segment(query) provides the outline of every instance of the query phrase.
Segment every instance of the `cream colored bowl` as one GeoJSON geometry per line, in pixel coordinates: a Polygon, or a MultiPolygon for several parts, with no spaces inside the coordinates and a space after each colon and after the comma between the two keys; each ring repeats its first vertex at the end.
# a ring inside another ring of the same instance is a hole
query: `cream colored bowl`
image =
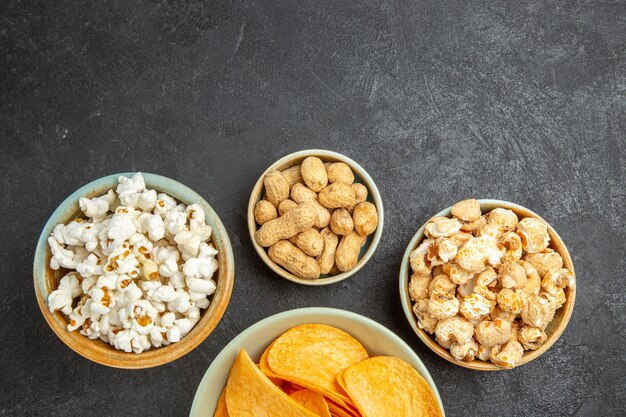
{"type": "Polygon", "coordinates": [[[348,333],[361,342],[371,356],[378,355],[394,356],[402,359],[414,367],[426,380],[435,394],[444,415],[442,402],[434,382],[421,360],[405,342],[385,327],[370,319],[354,313],[338,309],[314,307],[298,309],[284,312],[267,318],[253,325],[245,330],[229,343],[213,361],[206,372],[196,392],[190,413],[190,417],[212,417],[214,412],[219,396],[226,383],[230,369],[240,349],[245,349],[254,361],[258,361],[265,348],[275,339],[291,327],[302,324],[311,323],[318,323],[334,326],[348,333]]]}
{"type": "Polygon", "coordinates": [[[341,154],[325,150],[314,149],[301,151],[287,155],[270,166],[259,178],[252,191],[248,207],[247,219],[249,232],[252,243],[256,251],[265,264],[269,266],[274,272],[286,279],[303,285],[318,286],[331,284],[339,282],[355,274],[367,263],[374,253],[381,239],[384,221],[384,214],[381,196],[374,182],[367,172],[361,166],[351,159],[341,154]],[[303,160],[310,156],[316,156],[324,162],[342,162],[350,166],[355,176],[355,181],[364,184],[368,190],[368,201],[375,205],[378,213],[378,226],[374,233],[368,237],[366,242],[361,249],[357,263],[354,268],[348,271],[334,275],[324,275],[317,279],[303,279],[296,276],[271,260],[267,253],[267,249],[262,247],[256,242],[255,233],[259,227],[255,221],[254,210],[256,203],[261,200],[264,194],[263,180],[266,174],[276,170],[281,171],[296,165],[301,164],[303,160]]]}
{"type": "MultiPolygon", "coordinates": [[[[399,281],[400,298],[406,318],[419,338],[436,354],[450,362],[469,369],[484,371],[504,370],[490,362],[481,361],[477,359],[470,362],[458,361],[453,358],[449,351],[439,345],[435,340],[434,336],[419,328],[417,319],[412,310],[412,303],[409,296],[408,287],[411,271],[409,258],[410,253],[423,241],[425,223],[416,233],[407,247],[401,265],[399,281]]],[[[576,295],[576,290],[568,287],[565,291],[566,295],[566,303],[556,312],[552,321],[545,330],[548,337],[544,345],[534,351],[525,351],[520,366],[537,358],[549,349],[559,338],[565,329],[573,312],[576,295]]],[[[528,217],[533,217],[543,220],[548,226],[548,231],[551,239],[549,247],[560,254],[563,260],[564,266],[575,275],[573,263],[565,244],[555,230],[537,214],[526,208],[510,202],[488,199],[479,200],[483,214],[497,208],[509,209],[517,214],[519,218],[528,217]]],[[[433,216],[451,217],[451,206],[433,216]]]]}

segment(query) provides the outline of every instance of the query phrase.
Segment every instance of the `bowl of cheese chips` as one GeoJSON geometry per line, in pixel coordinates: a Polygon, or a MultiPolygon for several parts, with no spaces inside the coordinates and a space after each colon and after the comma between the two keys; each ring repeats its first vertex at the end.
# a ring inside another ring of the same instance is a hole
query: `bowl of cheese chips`
{"type": "Polygon", "coordinates": [[[417,355],[400,338],[378,323],[354,313],[330,308],[302,308],[281,313],[260,321],[247,329],[229,343],[211,364],[198,387],[190,413],[191,417],[207,416],[226,417],[278,416],[327,417],[370,417],[382,415],[423,416],[443,416],[444,412],[437,389],[429,373],[417,355]]]}

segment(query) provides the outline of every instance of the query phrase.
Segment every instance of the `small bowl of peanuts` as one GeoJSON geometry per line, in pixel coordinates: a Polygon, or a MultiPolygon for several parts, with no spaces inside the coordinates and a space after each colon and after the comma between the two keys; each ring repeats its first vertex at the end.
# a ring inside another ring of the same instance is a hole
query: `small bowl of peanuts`
{"type": "Polygon", "coordinates": [[[332,284],[344,280],[362,268],[372,256],[381,238],[383,226],[383,207],[380,193],[368,173],[356,162],[338,153],[324,150],[304,150],[285,156],[269,167],[261,176],[254,187],[249,202],[247,219],[250,236],[255,249],[261,258],[272,270],[285,279],[301,284],[315,286],[332,284]]]}
{"type": "Polygon", "coordinates": [[[37,301],[44,317],[56,335],[70,348],[87,359],[108,366],[127,369],[148,368],[171,362],[190,352],[209,336],[225,312],[232,290],[234,278],[234,263],[231,245],[226,230],[216,213],[202,197],[186,186],[168,178],[153,174],[125,173],[103,177],[87,184],[66,198],[48,220],[38,241],[34,261],[34,284],[37,301]]]}
{"type": "Polygon", "coordinates": [[[399,279],[400,295],[405,316],[420,339],[439,356],[459,366],[482,371],[509,369],[528,363],[548,350],[559,338],[565,329],[573,311],[576,293],[576,281],[573,263],[565,244],[554,229],[537,214],[517,204],[498,200],[470,200],[461,201],[437,214],[426,222],[416,233],[407,248],[402,261],[399,279]]]}

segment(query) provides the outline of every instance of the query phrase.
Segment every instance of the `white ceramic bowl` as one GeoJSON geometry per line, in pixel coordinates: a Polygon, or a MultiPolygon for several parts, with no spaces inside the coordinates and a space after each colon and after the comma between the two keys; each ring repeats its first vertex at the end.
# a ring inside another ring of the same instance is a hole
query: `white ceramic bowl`
{"type": "Polygon", "coordinates": [[[395,334],[375,321],[355,313],[337,309],[316,307],[291,310],[271,316],[249,327],[230,342],[213,361],[206,372],[196,392],[190,413],[190,417],[211,417],[214,412],[219,396],[226,383],[230,369],[240,349],[245,349],[254,360],[258,361],[265,348],[275,339],[285,331],[294,326],[307,323],[320,323],[334,326],[347,332],[361,342],[371,356],[378,355],[396,356],[411,364],[426,380],[434,392],[444,416],[443,406],[434,382],[424,364],[409,346],[395,334]]]}

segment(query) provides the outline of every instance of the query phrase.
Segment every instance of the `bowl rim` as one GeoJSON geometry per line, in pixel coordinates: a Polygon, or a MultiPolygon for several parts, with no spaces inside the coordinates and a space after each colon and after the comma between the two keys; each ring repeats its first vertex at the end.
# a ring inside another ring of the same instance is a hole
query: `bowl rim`
{"type": "Polygon", "coordinates": [[[321,149],[308,149],[295,152],[284,156],[268,167],[259,177],[252,190],[248,204],[247,216],[248,230],[253,247],[259,256],[268,267],[281,277],[296,283],[309,286],[320,286],[333,284],[345,280],[359,271],[372,257],[380,242],[384,225],[384,209],[380,193],[374,181],[365,169],[359,164],[345,155],[332,151],[321,149]],[[371,240],[365,252],[358,261],[354,268],[348,271],[328,277],[308,280],[297,277],[272,261],[269,257],[265,249],[256,242],[254,235],[258,227],[254,218],[254,207],[261,197],[264,177],[270,172],[278,169],[284,165],[298,159],[303,159],[309,156],[317,156],[324,162],[328,162],[323,158],[330,158],[339,162],[343,162],[349,165],[368,188],[368,196],[376,207],[378,214],[378,226],[376,230],[371,236],[371,240]]]}
{"type": "MultiPolygon", "coordinates": [[[[436,342],[432,336],[418,326],[417,320],[412,310],[412,302],[408,293],[408,287],[410,276],[409,256],[411,251],[423,240],[425,225],[432,218],[437,216],[450,217],[452,205],[429,217],[414,235],[407,246],[402,259],[399,275],[399,290],[402,307],[406,318],[414,331],[424,344],[440,357],[456,365],[477,371],[494,371],[507,370],[494,364],[476,359],[470,362],[458,361],[453,358],[450,353],[436,342]]],[[[573,262],[565,244],[554,228],[543,218],[531,210],[518,204],[498,199],[477,199],[481,206],[481,212],[484,206],[490,207],[487,212],[499,207],[524,212],[546,223],[551,237],[551,245],[556,244],[563,250],[557,251],[563,259],[564,265],[576,278],[573,262]]],[[[576,295],[576,289],[567,289],[566,303],[561,308],[563,312],[557,327],[540,348],[534,351],[525,351],[522,361],[518,367],[530,362],[546,352],[560,337],[567,326],[573,311],[576,295]]]]}
{"type": "MultiPolygon", "coordinates": [[[[48,294],[46,282],[47,266],[50,255],[47,242],[53,228],[60,223],[65,223],[79,211],[78,202],[80,197],[100,195],[108,189],[115,189],[119,176],[131,176],[140,171],[112,174],[93,180],[77,189],[62,201],[46,221],[38,239],[33,261],[33,272],[35,295],[41,312],[49,326],[60,340],[73,351],[85,358],[102,365],[123,369],[141,369],[160,366],[180,358],[199,346],[211,333],[224,315],[231,296],[234,282],[234,258],[229,237],[223,224],[215,211],[202,196],[187,186],[173,179],[156,174],[141,172],[148,187],[170,195],[180,202],[186,204],[199,203],[205,211],[207,222],[212,228],[212,240],[219,250],[218,260],[221,264],[218,270],[217,289],[209,307],[203,311],[202,317],[189,334],[179,342],[137,354],[116,350],[105,356],[94,349],[83,349],[73,340],[72,335],[59,321],[57,315],[61,312],[51,313],[48,309],[44,294],[48,294]]],[[[90,340],[80,334],[79,336],[94,343],[105,343],[99,340],[90,340]]]]}
{"type": "Polygon", "coordinates": [[[415,351],[401,338],[388,328],[372,319],[350,311],[327,307],[305,307],[284,311],[265,318],[251,325],[241,332],[225,346],[210,364],[197,387],[189,414],[192,417],[199,415],[198,406],[199,399],[205,390],[205,386],[209,384],[212,373],[216,372],[218,367],[231,356],[235,356],[238,351],[242,341],[250,334],[272,326],[284,320],[310,316],[322,316],[339,318],[355,322],[374,329],[384,334],[397,346],[418,365],[419,369],[415,368],[427,382],[433,391],[443,415],[445,417],[445,409],[436,385],[430,373],[415,351]]]}

